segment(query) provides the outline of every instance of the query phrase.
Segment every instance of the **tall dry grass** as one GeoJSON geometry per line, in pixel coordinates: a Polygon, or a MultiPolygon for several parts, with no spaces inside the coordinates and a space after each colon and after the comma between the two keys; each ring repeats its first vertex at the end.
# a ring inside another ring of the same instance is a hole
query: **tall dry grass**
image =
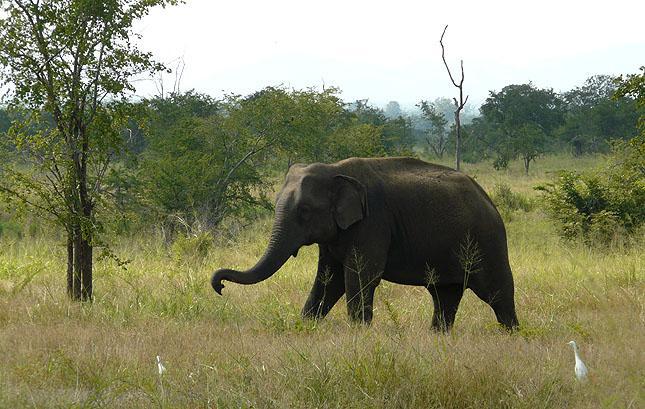
{"type": "MultiPolygon", "coordinates": [[[[261,255],[268,238],[270,220],[259,221],[229,245],[211,247],[209,251],[191,251],[190,243],[169,247],[153,236],[124,240],[117,245],[120,256],[133,259],[126,272],[108,261],[97,261],[95,276],[96,302],[85,306],[67,301],[64,291],[64,249],[50,238],[4,239],[0,240],[0,407],[154,407],[395,408],[645,408],[644,247],[642,240],[627,247],[619,243],[593,248],[577,243],[563,243],[538,207],[528,212],[514,211],[507,219],[510,256],[516,282],[516,303],[522,330],[510,335],[499,329],[491,309],[468,291],[462,301],[453,331],[446,335],[431,331],[432,302],[426,289],[383,283],[376,292],[374,324],[370,327],[354,326],[348,322],[343,298],[323,322],[302,321],[298,315],[313,279],[317,253],[314,248],[305,248],[271,279],[251,287],[228,284],[223,297],[216,297],[208,283],[210,272],[218,266],[247,267],[261,255]],[[566,342],[575,339],[591,372],[587,384],[575,382],[573,353],[566,342]],[[159,376],[155,356],[159,355],[167,370],[159,376]]],[[[525,179],[520,166],[499,174],[482,165],[467,168],[489,190],[500,182],[535,201],[531,187],[560,167],[589,166],[592,162],[556,157],[537,162],[534,174],[525,179]]]]}

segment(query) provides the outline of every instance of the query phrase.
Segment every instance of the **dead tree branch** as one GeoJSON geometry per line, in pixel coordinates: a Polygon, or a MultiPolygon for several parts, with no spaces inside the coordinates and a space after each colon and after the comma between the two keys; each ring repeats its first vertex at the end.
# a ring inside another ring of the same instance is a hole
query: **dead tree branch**
{"type": "Polygon", "coordinates": [[[445,49],[443,41],[448,25],[446,25],[440,38],[440,42],[442,53],[442,60],[452,83],[459,91],[459,101],[457,98],[453,98],[455,109],[456,141],[456,156],[455,160],[456,164],[456,169],[460,171],[461,145],[461,129],[460,114],[468,100],[468,94],[464,100],[463,93],[463,85],[465,76],[464,73],[463,60],[460,60],[461,76],[459,83],[456,82],[447,63],[445,56],[445,49]]]}

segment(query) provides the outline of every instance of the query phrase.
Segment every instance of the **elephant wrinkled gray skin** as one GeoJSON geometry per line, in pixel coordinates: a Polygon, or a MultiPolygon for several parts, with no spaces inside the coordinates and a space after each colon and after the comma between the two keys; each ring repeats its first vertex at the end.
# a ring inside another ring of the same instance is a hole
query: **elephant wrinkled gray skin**
{"type": "Polygon", "coordinates": [[[317,243],[319,248],[317,276],[302,312],[305,318],[323,318],[342,296],[346,295],[348,314],[352,320],[367,323],[372,321],[374,291],[382,279],[395,283],[427,287],[434,301],[433,328],[446,330],[452,325],[464,290],[468,288],[492,307],[500,324],[511,330],[518,326],[514,303],[514,283],[508,259],[505,227],[495,206],[481,187],[470,177],[453,169],[410,158],[351,158],[332,164],[293,165],[287,173],[285,183],[277,198],[274,224],[267,250],[254,267],[242,272],[229,269],[215,271],[211,283],[216,292],[221,294],[224,280],[242,284],[253,284],[271,277],[302,246],[317,243]]]}

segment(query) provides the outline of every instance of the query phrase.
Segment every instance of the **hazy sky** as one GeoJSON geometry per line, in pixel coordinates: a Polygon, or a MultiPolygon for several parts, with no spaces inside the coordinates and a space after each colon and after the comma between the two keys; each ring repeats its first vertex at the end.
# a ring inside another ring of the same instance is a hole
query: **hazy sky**
{"type": "MultiPolygon", "coordinates": [[[[137,31],[143,35],[143,48],[152,52],[159,60],[173,67],[181,57],[185,64],[180,90],[193,89],[216,97],[228,92],[246,94],[270,85],[282,84],[295,88],[334,86],[341,88],[345,101],[367,98],[377,106],[395,99],[408,108],[422,99],[456,95],[442,63],[439,38],[445,24],[449,25],[444,42],[449,63],[456,74],[460,58],[464,60],[465,74],[464,90],[476,104],[482,103],[490,90],[498,90],[507,84],[532,81],[537,86],[566,90],[581,84],[587,77],[596,74],[635,73],[645,62],[645,1],[520,1],[419,1],[403,0],[381,1],[328,0],[324,1],[189,0],[183,5],[154,11],[137,25],[137,31]]],[[[145,81],[138,86],[138,93],[146,97],[155,93],[153,82],[145,81]]],[[[165,89],[171,88],[175,75],[165,75],[165,89]]]]}

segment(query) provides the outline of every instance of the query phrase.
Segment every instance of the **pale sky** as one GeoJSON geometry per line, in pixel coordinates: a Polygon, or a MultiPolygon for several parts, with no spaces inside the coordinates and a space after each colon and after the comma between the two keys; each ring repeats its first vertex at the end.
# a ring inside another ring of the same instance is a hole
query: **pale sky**
{"type": "MultiPolygon", "coordinates": [[[[439,39],[445,23],[449,25],[444,41],[448,62],[456,75],[460,58],[464,60],[465,75],[464,90],[475,104],[481,103],[491,90],[499,90],[505,85],[532,81],[537,86],[563,91],[582,84],[587,77],[597,74],[635,73],[645,62],[645,1],[628,0],[594,1],[545,0],[537,2],[491,0],[483,1],[417,1],[407,0],[377,1],[328,0],[324,1],[188,0],[186,4],[164,9],[156,9],[136,26],[143,39],[142,49],[153,53],[158,60],[174,67],[180,57],[185,63],[180,90],[194,89],[218,98],[225,93],[248,94],[270,85],[284,85],[294,88],[333,86],[340,87],[344,101],[368,98],[373,105],[381,106],[394,99],[404,107],[411,107],[420,100],[456,95],[442,63],[439,39]]],[[[151,81],[142,81],[138,87],[138,95],[151,97],[156,91],[151,81]]],[[[174,74],[164,77],[165,89],[172,88],[174,74]]]]}

